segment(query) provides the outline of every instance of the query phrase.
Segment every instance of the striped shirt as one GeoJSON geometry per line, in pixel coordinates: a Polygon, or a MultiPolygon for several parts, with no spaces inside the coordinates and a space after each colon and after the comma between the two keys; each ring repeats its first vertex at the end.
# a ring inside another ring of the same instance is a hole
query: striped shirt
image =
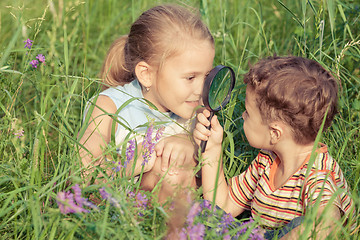
{"type": "Polygon", "coordinates": [[[346,215],[355,212],[354,205],[349,192],[347,183],[339,166],[333,158],[329,154],[325,145],[322,145],[317,151],[317,155],[307,178],[306,176],[310,154],[309,154],[301,167],[280,187],[275,190],[274,183],[274,176],[280,161],[274,152],[261,150],[255,159],[244,173],[230,179],[230,198],[238,205],[246,209],[251,211],[253,217],[260,217],[264,227],[273,228],[282,227],[296,217],[304,215],[307,207],[313,205],[318,200],[321,207],[330,202],[334,204],[346,215]]]}

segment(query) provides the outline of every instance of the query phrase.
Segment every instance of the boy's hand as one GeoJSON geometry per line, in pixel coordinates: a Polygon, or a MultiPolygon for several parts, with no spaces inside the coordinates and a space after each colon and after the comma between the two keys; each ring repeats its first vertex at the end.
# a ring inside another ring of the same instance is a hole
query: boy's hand
{"type": "Polygon", "coordinates": [[[180,167],[194,163],[193,158],[195,148],[193,144],[188,137],[184,134],[180,134],[164,138],[158,142],[155,146],[156,156],[161,159],[161,169],[163,172],[167,171],[170,166],[171,168],[169,171],[169,175],[178,174],[180,169],[178,168],[180,167]]]}
{"type": "Polygon", "coordinates": [[[213,147],[220,146],[221,148],[221,144],[223,139],[223,129],[218,120],[216,115],[213,116],[211,120],[211,126],[210,130],[206,128],[210,125],[208,118],[210,114],[209,110],[205,109],[204,108],[203,112],[198,113],[197,117],[197,121],[193,134],[194,139],[197,145],[200,146],[202,140],[204,141],[208,141],[207,144],[205,151],[206,151],[213,148],[213,147]]]}

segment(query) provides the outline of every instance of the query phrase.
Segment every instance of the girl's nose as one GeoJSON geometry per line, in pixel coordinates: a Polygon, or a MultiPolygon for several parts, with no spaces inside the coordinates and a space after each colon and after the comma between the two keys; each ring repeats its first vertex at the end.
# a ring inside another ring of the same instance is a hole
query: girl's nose
{"type": "Polygon", "coordinates": [[[202,80],[198,81],[197,80],[197,84],[194,84],[193,94],[194,93],[196,95],[202,96],[201,95],[203,91],[204,81],[200,81],[202,80]]]}

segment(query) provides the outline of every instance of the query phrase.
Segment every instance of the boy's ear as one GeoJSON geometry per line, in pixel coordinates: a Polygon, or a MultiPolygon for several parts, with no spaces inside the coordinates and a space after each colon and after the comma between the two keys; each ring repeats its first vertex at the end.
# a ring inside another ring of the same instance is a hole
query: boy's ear
{"type": "Polygon", "coordinates": [[[269,124],[270,132],[270,143],[273,145],[279,142],[284,133],[284,125],[281,123],[277,122],[274,122],[269,124]]]}
{"type": "Polygon", "coordinates": [[[141,84],[142,86],[146,88],[150,88],[152,85],[152,69],[150,65],[143,61],[140,61],[135,67],[135,73],[138,80],[141,84]]]}

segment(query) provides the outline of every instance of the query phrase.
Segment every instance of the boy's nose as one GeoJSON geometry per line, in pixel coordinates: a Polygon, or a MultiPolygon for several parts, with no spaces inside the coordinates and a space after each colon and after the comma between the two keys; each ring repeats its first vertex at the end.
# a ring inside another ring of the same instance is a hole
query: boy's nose
{"type": "Polygon", "coordinates": [[[245,118],[245,112],[244,110],[241,116],[243,120],[244,118],[245,120],[244,116],[245,118]]]}

